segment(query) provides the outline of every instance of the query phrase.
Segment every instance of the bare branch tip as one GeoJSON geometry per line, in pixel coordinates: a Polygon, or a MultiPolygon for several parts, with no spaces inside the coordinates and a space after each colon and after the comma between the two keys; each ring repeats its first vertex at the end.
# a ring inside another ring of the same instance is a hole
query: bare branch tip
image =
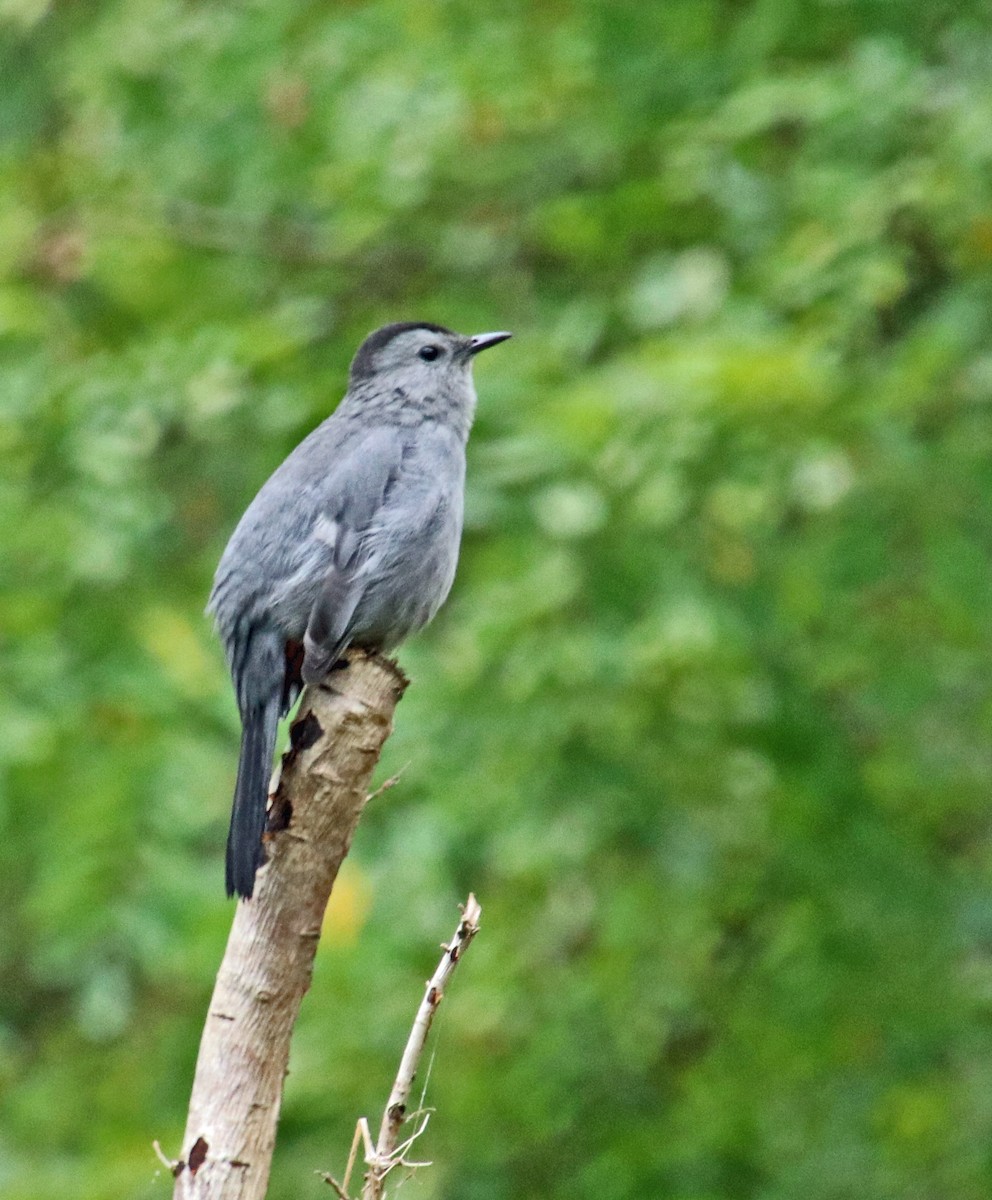
{"type": "Polygon", "coordinates": [[[332,1188],[340,1200],[351,1200],[350,1196],[343,1186],[329,1173],[321,1172],[315,1172],[332,1188]]]}
{"type": "Polygon", "coordinates": [[[469,927],[474,934],[478,929],[482,913],[482,910],[474,893],[470,893],[465,905],[458,905],[463,915],[463,924],[469,927]]]}
{"type": "Polygon", "coordinates": [[[175,1160],[168,1158],[163,1151],[158,1140],[156,1138],[152,1143],[152,1147],[158,1159],[174,1177],[178,1177],[186,1165],[181,1159],[175,1160]]]}

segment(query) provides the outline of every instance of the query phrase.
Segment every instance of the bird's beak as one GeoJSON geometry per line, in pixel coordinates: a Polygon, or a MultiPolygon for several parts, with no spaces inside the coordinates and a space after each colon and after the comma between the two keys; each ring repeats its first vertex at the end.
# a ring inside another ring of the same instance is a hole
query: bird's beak
{"type": "Polygon", "coordinates": [[[469,339],[469,354],[473,356],[486,349],[496,345],[506,340],[512,336],[511,332],[502,331],[500,332],[491,332],[474,335],[469,339]]]}

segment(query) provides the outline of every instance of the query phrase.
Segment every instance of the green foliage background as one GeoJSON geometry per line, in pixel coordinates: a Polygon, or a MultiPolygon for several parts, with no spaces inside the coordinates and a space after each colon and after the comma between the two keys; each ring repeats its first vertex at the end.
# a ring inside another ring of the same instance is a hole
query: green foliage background
{"type": "Polygon", "coordinates": [[[0,1191],[7,1200],[168,1196],[149,1142],[178,1150],[201,1021],[229,923],[221,865],[238,727],[220,652],[202,614],[213,567],[234,521],[270,469],[337,401],[356,342],[382,321],[424,316],[466,331],[510,327],[518,336],[480,362],[463,562],[452,598],[433,628],[400,654],[413,680],[382,770],[409,769],[366,816],[335,904],[294,1048],[271,1196],[328,1196],[314,1170],[341,1171],[356,1117],[379,1112],[424,977],[469,887],[485,905],[484,929],[444,1009],[427,1101],[437,1107],[412,1195],[455,1199],[984,1200],[992,1189],[992,576],[992,26],[986,5],[908,0],[728,0],[348,3],[4,0],[0,3],[0,905],[0,1191]]]}

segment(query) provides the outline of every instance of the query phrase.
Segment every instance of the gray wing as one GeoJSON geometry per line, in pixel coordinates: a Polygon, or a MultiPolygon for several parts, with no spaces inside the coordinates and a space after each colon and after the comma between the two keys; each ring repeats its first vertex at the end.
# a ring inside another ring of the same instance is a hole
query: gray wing
{"type": "Polygon", "coordinates": [[[304,656],[302,676],[305,683],[313,684],[324,678],[348,645],[352,620],[363,593],[367,551],[361,531],[341,520],[332,523],[333,539],[327,538],[332,560],[322,579],[310,613],[304,638],[304,656]]]}
{"type": "MultiPolygon", "coordinates": [[[[356,429],[331,418],[301,443],[264,484],[235,529],[219,564],[208,609],[213,614],[225,647],[238,693],[275,688],[277,679],[249,684],[244,678],[248,648],[261,631],[270,631],[279,645],[302,640],[316,605],[319,628],[330,652],[341,638],[360,595],[361,534],[376,518],[401,468],[404,444],[399,428],[356,429]]],[[[315,661],[321,656],[315,643],[315,661]]]]}
{"type": "Polygon", "coordinates": [[[365,591],[369,573],[371,550],[370,531],[376,528],[403,466],[404,444],[400,428],[379,427],[358,438],[333,471],[333,490],[315,523],[311,537],[318,548],[314,557],[319,565],[316,588],[308,598],[311,602],[304,639],[303,680],[315,684],[325,676],[349,644],[353,617],[365,591]]]}

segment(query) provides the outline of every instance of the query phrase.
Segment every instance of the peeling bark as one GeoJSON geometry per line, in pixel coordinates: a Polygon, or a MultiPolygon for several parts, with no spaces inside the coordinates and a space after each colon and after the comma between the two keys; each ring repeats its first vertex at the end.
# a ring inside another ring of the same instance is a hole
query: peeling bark
{"type": "Polygon", "coordinates": [[[202,1036],[181,1159],[176,1165],[174,1200],[261,1200],[266,1192],[292,1032],[308,984],[328,898],[367,799],[370,777],[392,727],[393,712],[407,682],[394,662],[353,651],[347,669],[334,672],[327,687],[306,689],[271,807],[267,845],[269,861],[258,873],[254,898],[239,902],[202,1036]]]}

